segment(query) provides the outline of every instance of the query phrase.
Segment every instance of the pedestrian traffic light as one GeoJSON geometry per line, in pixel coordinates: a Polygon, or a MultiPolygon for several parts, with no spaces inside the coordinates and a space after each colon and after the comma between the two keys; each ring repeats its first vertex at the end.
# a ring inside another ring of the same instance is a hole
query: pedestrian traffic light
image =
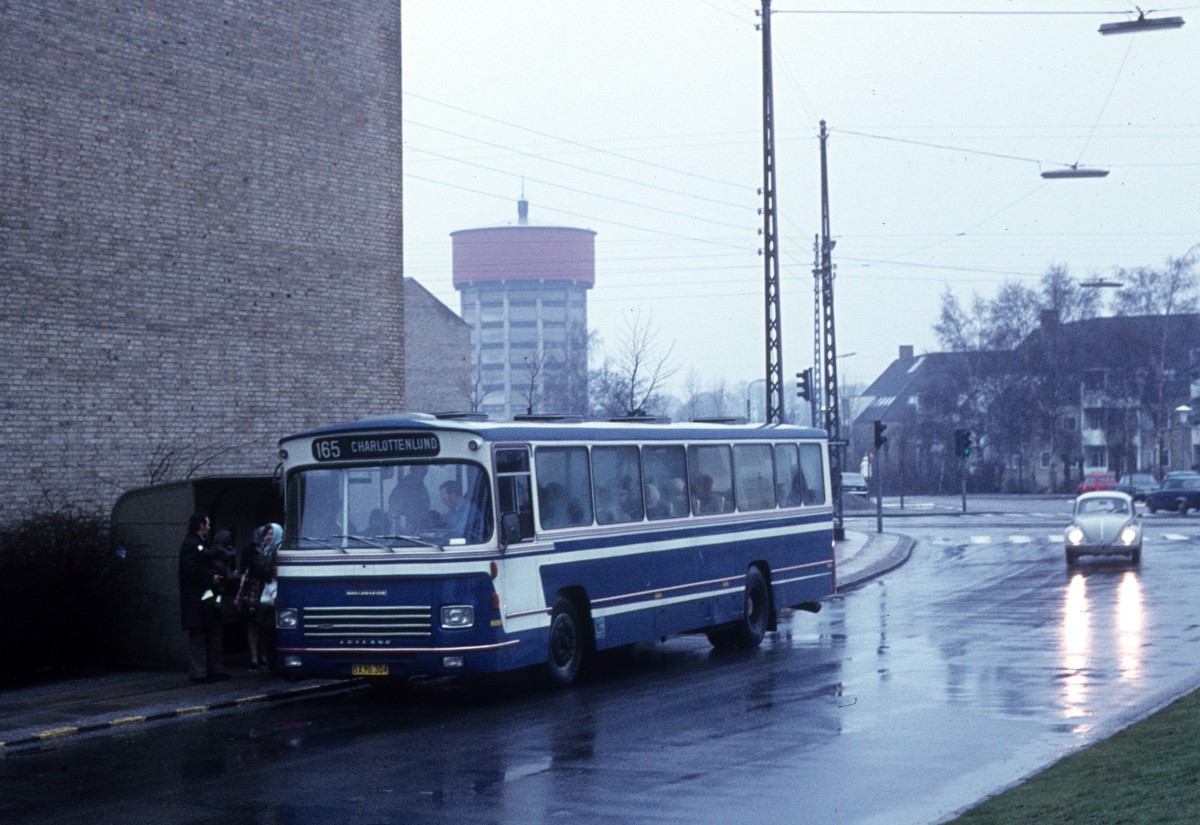
{"type": "Polygon", "coordinates": [[[810,368],[796,374],[797,384],[797,396],[805,400],[811,400],[811,381],[812,369],[810,368]]]}
{"type": "Polygon", "coordinates": [[[887,427],[887,425],[878,420],[874,422],[874,445],[876,449],[881,448],[888,439],[883,434],[887,427]]]}
{"type": "Polygon", "coordinates": [[[955,431],[955,454],[960,457],[966,457],[970,455],[972,443],[972,436],[970,430],[960,429],[955,431]]]}

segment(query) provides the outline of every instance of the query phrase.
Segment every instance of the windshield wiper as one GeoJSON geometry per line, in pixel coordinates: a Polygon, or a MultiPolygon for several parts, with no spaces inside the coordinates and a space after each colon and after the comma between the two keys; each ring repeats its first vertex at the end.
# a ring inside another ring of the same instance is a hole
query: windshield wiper
{"type": "MultiPolygon", "coordinates": [[[[418,545],[441,550],[445,550],[443,546],[412,535],[387,535],[377,537],[383,539],[395,539],[408,541],[418,545]]],[[[394,551],[396,548],[389,548],[394,551]]]]}
{"type": "MultiPolygon", "coordinates": [[[[386,545],[384,545],[372,540],[372,539],[364,536],[349,534],[339,534],[334,536],[335,538],[352,539],[350,540],[360,541],[380,549],[391,549],[386,545]]],[[[381,538],[389,538],[387,537],[378,537],[381,538]]]]}
{"type": "Polygon", "coordinates": [[[333,544],[324,539],[308,536],[302,536],[299,538],[303,541],[308,541],[317,543],[329,549],[339,549],[344,553],[349,552],[343,547],[339,547],[333,544]]]}

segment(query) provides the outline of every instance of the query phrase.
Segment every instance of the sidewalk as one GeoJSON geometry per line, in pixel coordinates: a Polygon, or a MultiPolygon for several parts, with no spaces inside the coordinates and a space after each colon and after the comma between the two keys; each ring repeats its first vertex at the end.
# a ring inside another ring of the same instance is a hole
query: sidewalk
{"type": "MultiPolygon", "coordinates": [[[[249,704],[289,701],[358,687],[358,680],[310,680],[293,683],[264,672],[231,667],[232,678],[227,682],[193,685],[183,672],[126,672],[46,684],[0,692],[0,759],[6,751],[44,744],[67,737],[204,714],[249,704]]],[[[857,587],[905,562],[914,544],[907,536],[847,531],[845,540],[835,546],[838,591],[857,587]]]]}

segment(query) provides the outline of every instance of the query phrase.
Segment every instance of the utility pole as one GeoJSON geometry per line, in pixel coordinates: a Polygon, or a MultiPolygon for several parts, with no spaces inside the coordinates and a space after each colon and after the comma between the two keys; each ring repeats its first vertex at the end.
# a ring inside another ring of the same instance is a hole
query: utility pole
{"type": "Polygon", "coordinates": [[[834,540],[843,540],[845,536],[841,479],[844,446],[840,437],[839,397],[834,313],[832,250],[836,243],[831,239],[826,148],[827,136],[826,125],[823,119],[820,123],[820,163],[822,224],[820,243],[820,269],[822,308],[822,344],[823,392],[826,403],[825,427],[831,442],[830,457],[830,469],[833,491],[834,540]]]}
{"type": "MultiPolygon", "coordinates": [[[[822,361],[821,300],[822,293],[821,280],[820,236],[814,236],[813,250],[814,254],[813,275],[813,354],[814,364],[820,365],[822,361]]],[[[813,380],[811,384],[811,422],[813,427],[820,427],[824,423],[820,414],[822,407],[822,368],[813,370],[813,380]]]]}
{"type": "Polygon", "coordinates": [[[763,109],[763,142],[764,176],[763,190],[764,246],[762,252],[765,264],[766,374],[766,423],[782,423],[784,406],[779,288],[779,259],[777,239],[775,182],[776,182],[771,38],[771,19],[770,0],[762,0],[760,29],[762,33],[763,109]]]}

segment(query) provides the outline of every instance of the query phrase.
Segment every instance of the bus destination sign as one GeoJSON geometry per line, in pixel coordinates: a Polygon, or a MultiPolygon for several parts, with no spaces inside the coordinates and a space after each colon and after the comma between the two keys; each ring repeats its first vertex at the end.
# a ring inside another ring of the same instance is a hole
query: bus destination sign
{"type": "Polygon", "coordinates": [[[425,433],[402,434],[382,435],[341,436],[315,439],[312,443],[312,453],[315,460],[320,461],[373,460],[385,459],[430,458],[440,453],[440,443],[437,435],[425,433]]]}

